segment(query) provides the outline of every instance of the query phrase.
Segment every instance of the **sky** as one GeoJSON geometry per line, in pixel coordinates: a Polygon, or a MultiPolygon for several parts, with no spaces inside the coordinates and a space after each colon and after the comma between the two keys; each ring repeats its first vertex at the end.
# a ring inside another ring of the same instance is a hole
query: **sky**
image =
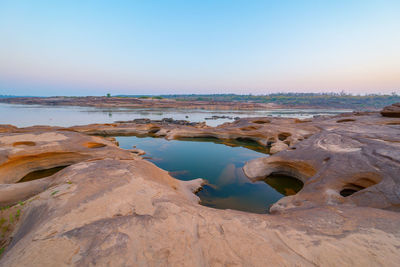
{"type": "Polygon", "coordinates": [[[252,0],[152,0],[112,1],[68,0],[62,1],[0,0],[0,94],[25,95],[86,95],[123,94],[207,94],[212,93],[265,94],[276,92],[343,92],[356,94],[375,93],[400,93],[400,0],[266,0],[262,1],[252,0]]]}

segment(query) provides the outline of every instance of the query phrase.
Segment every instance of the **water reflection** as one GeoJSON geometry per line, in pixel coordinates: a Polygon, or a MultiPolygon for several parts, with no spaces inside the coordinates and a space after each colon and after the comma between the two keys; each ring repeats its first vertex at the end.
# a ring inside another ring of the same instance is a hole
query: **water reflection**
{"type": "Polygon", "coordinates": [[[135,145],[136,147],[144,150],[151,161],[161,168],[169,171],[171,175],[178,179],[187,180],[198,178],[206,179],[208,182],[198,194],[201,200],[201,204],[215,208],[226,209],[233,209],[253,212],[258,213],[266,213],[271,205],[288,193],[296,190],[296,183],[292,188],[290,181],[285,179],[281,185],[278,179],[272,179],[270,183],[260,181],[252,183],[244,174],[242,168],[245,162],[255,158],[264,157],[268,155],[239,146],[227,146],[220,143],[207,142],[203,139],[196,139],[181,141],[174,140],[170,141],[161,138],[117,137],[117,140],[122,148],[128,149],[135,145]]]}

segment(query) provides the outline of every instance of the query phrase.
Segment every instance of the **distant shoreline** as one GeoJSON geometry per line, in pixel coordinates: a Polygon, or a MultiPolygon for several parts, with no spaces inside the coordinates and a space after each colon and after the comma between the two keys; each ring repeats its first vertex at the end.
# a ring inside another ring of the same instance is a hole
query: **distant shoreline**
{"type": "Polygon", "coordinates": [[[114,107],[138,109],[141,108],[162,108],[185,109],[219,110],[265,110],[283,108],[283,107],[275,104],[263,103],[235,102],[207,101],[179,101],[172,99],[162,99],[123,97],[100,97],[89,96],[85,97],[22,97],[0,98],[0,103],[31,105],[58,106],[75,106],[98,107],[114,107]]]}
{"type": "Polygon", "coordinates": [[[292,109],[310,109],[315,108],[334,109],[373,110],[377,110],[384,106],[400,101],[400,96],[396,95],[371,95],[363,96],[341,95],[307,94],[277,94],[275,95],[258,96],[246,95],[174,95],[152,96],[86,96],[80,97],[66,96],[44,97],[32,97],[0,96],[0,103],[31,105],[58,106],[109,107],[132,108],[130,109],[149,108],[193,109],[206,110],[255,110],[292,109]]]}

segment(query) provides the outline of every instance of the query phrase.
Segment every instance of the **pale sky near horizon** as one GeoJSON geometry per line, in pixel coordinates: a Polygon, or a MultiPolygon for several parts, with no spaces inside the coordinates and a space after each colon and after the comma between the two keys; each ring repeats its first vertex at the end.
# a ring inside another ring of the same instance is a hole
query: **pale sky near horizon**
{"type": "Polygon", "coordinates": [[[27,95],[101,95],[108,94],[158,94],[211,93],[266,94],[274,92],[335,92],[344,91],[348,93],[400,93],[400,0],[338,0],[334,1],[312,0],[248,0],[158,1],[154,0],[138,1],[58,1],[0,0],[0,94],[27,95]]]}

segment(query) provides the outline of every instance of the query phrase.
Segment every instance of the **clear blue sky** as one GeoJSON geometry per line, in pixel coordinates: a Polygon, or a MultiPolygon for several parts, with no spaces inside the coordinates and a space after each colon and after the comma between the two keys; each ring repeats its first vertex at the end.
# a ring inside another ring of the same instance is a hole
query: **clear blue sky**
{"type": "Polygon", "coordinates": [[[343,91],[357,93],[400,93],[400,0],[361,0],[357,1],[345,0],[288,0],[262,1],[242,0],[154,1],[148,0],[138,1],[38,1],[0,0],[0,94],[33,95],[102,95],[109,92],[115,94],[220,93],[245,93],[262,94],[274,92],[312,92],[343,91]]]}

